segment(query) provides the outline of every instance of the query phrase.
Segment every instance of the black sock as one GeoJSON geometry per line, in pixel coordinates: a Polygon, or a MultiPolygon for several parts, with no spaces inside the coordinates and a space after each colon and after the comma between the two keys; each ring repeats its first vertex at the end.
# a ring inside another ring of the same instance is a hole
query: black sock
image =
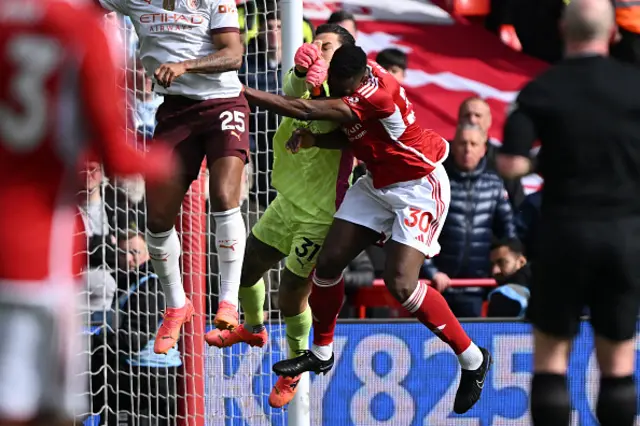
{"type": "Polygon", "coordinates": [[[633,426],[637,412],[637,401],[636,388],[633,376],[628,376],[624,377],[602,377],[600,383],[600,390],[597,403],[596,414],[601,426],[633,426]]]}
{"type": "Polygon", "coordinates": [[[569,426],[571,417],[571,407],[569,394],[567,386],[567,380],[565,375],[561,375],[546,373],[535,373],[532,381],[531,398],[531,414],[534,426],[569,426]]]}

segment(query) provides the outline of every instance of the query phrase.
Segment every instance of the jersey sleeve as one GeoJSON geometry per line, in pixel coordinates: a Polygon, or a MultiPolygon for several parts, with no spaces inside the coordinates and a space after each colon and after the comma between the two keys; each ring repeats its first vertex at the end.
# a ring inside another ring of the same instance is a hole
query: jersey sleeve
{"type": "Polygon", "coordinates": [[[210,14],[211,12],[210,25],[210,29],[213,34],[217,33],[232,32],[239,32],[239,17],[235,1],[233,0],[212,0],[210,14]]]}
{"type": "Polygon", "coordinates": [[[117,12],[124,15],[128,15],[129,14],[124,0],[95,0],[99,6],[108,11],[117,12]]]}
{"type": "Polygon", "coordinates": [[[392,97],[389,93],[380,88],[376,85],[370,85],[368,84],[363,86],[351,96],[347,96],[342,98],[345,103],[361,121],[380,119],[388,117],[395,112],[396,106],[392,97]]]}

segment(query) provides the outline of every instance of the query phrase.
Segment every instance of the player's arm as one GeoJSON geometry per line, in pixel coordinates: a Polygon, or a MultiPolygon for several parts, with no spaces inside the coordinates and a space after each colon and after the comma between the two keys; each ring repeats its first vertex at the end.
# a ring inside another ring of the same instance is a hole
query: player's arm
{"type": "Polygon", "coordinates": [[[148,182],[169,179],[173,174],[175,164],[169,151],[154,149],[144,156],[126,143],[126,122],[124,112],[124,94],[116,83],[118,74],[112,56],[107,37],[98,18],[88,15],[86,23],[82,30],[83,34],[81,41],[83,50],[80,65],[79,85],[80,85],[82,106],[92,144],[91,148],[103,164],[108,174],[125,175],[144,174],[148,182]]]}
{"type": "Polygon", "coordinates": [[[301,148],[306,149],[314,147],[324,149],[330,149],[337,150],[345,148],[349,145],[349,141],[346,135],[342,130],[338,129],[328,133],[322,134],[314,134],[306,129],[297,129],[292,135],[286,143],[286,148],[293,153],[297,153],[301,148]]]}
{"type": "Polygon", "coordinates": [[[219,73],[229,71],[238,71],[241,67],[244,48],[238,31],[230,29],[226,32],[216,33],[212,34],[212,39],[216,52],[212,54],[198,59],[184,61],[185,69],[187,73],[219,73]]]}
{"type": "Polygon", "coordinates": [[[359,121],[359,118],[343,100],[339,99],[328,99],[310,100],[302,99],[286,96],[277,95],[246,87],[245,88],[245,94],[249,103],[282,115],[306,121],[317,120],[324,120],[340,122],[348,122],[359,121]]]}
{"type": "Polygon", "coordinates": [[[503,143],[496,158],[496,167],[501,176],[505,178],[515,178],[523,176],[531,172],[531,162],[529,155],[534,143],[537,139],[537,134],[534,121],[527,111],[516,103],[514,108],[509,115],[504,128],[503,143]]]}
{"type": "Polygon", "coordinates": [[[294,67],[286,73],[283,79],[283,93],[288,96],[299,98],[304,96],[308,93],[308,89],[306,81],[306,74],[299,73],[294,67]]]}

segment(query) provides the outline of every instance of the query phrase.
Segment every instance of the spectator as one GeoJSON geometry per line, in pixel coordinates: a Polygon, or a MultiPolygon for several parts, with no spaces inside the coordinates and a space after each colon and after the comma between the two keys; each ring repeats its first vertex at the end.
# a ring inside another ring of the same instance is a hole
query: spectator
{"type": "Polygon", "coordinates": [[[163,96],[156,94],[153,90],[153,82],[146,74],[139,58],[135,60],[135,66],[130,70],[128,78],[128,86],[132,89],[131,94],[135,100],[129,104],[136,109],[132,111],[133,117],[133,123],[137,134],[144,140],[149,140],[153,138],[153,134],[156,124],[155,114],[157,109],[163,101],[163,96]]]}
{"type": "MultiPolygon", "coordinates": [[[[483,99],[474,96],[466,99],[460,105],[458,115],[458,127],[468,125],[475,125],[480,127],[487,136],[490,129],[492,124],[492,117],[490,107],[483,99]]],[[[524,191],[520,179],[507,179],[503,181],[513,209],[520,204],[524,198],[524,191]]],[[[487,168],[495,172],[495,157],[497,152],[497,148],[494,143],[488,137],[486,138],[487,154],[487,168]]]]}
{"type": "MultiPolygon", "coordinates": [[[[275,12],[260,15],[259,31],[257,36],[249,43],[246,58],[240,71],[240,75],[245,85],[265,91],[280,93],[282,85],[281,72],[282,45],[280,16],[275,12]]],[[[278,126],[278,119],[276,114],[257,108],[252,108],[252,118],[250,122],[252,152],[253,162],[256,168],[254,189],[260,203],[264,208],[275,198],[276,192],[271,188],[269,171],[272,170],[273,160],[273,152],[271,148],[271,143],[278,126]]]]}
{"type": "Polygon", "coordinates": [[[542,202],[542,189],[527,196],[519,207],[514,220],[518,237],[524,245],[524,251],[530,262],[534,262],[537,256],[536,249],[536,238],[538,231],[541,204],[542,202]]]}
{"type": "Polygon", "coordinates": [[[103,419],[108,424],[134,426],[171,426],[176,424],[177,411],[176,386],[177,370],[182,364],[177,346],[170,350],[167,355],[158,355],[153,352],[154,337],[161,320],[165,303],[157,275],[153,272],[146,243],[143,234],[136,231],[137,225],[119,241],[120,267],[117,276],[119,288],[119,296],[116,300],[116,314],[111,323],[113,330],[107,339],[113,355],[110,365],[118,365],[116,371],[108,369],[108,383],[110,383],[109,405],[113,408],[103,419]],[[117,405],[110,401],[118,401],[117,405]]]}
{"type": "Polygon", "coordinates": [[[504,186],[501,180],[494,172],[487,170],[486,147],[486,135],[479,126],[466,125],[458,129],[456,136],[451,146],[451,155],[444,164],[451,182],[451,201],[447,218],[439,239],[442,248],[438,256],[425,262],[422,275],[433,281],[434,287],[443,292],[453,311],[459,317],[480,317],[484,293],[483,288],[449,288],[451,278],[487,278],[491,276],[489,255],[493,238],[515,238],[512,209],[506,197],[504,186]]]}
{"type": "Polygon", "coordinates": [[[338,24],[344,28],[357,40],[357,27],[355,17],[352,13],[346,11],[341,9],[336,11],[332,13],[326,23],[338,24]]]}
{"type": "Polygon", "coordinates": [[[618,31],[616,43],[611,48],[611,56],[619,60],[638,66],[640,66],[640,5],[635,1],[627,0],[615,1],[616,15],[616,22],[618,27],[618,31]]]}
{"type": "Polygon", "coordinates": [[[489,295],[489,299],[487,315],[491,317],[522,317],[528,304],[531,275],[531,271],[524,252],[522,243],[516,238],[499,240],[493,244],[490,256],[492,267],[492,274],[498,285],[489,295]]]}
{"type": "Polygon", "coordinates": [[[396,48],[388,48],[379,52],[376,57],[376,62],[393,75],[400,84],[403,84],[408,64],[408,59],[406,53],[396,48]]]}

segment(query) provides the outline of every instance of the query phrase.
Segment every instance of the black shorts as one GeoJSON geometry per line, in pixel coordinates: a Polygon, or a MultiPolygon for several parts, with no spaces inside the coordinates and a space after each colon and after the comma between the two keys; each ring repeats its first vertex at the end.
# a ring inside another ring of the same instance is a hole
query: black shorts
{"type": "Polygon", "coordinates": [[[640,217],[606,221],[547,221],[541,225],[539,239],[539,257],[533,265],[533,280],[527,317],[538,330],[557,337],[573,338],[579,330],[581,315],[588,313],[595,333],[616,342],[632,339],[636,332],[636,323],[640,308],[640,217]]]}
{"type": "Polygon", "coordinates": [[[157,124],[155,131],[154,138],[173,147],[182,165],[182,171],[188,183],[198,178],[205,155],[209,168],[217,158],[236,156],[246,162],[248,158],[249,146],[249,117],[250,111],[246,98],[242,95],[236,98],[213,99],[201,101],[179,96],[164,95],[164,101],[160,106],[156,114],[157,124]]]}

